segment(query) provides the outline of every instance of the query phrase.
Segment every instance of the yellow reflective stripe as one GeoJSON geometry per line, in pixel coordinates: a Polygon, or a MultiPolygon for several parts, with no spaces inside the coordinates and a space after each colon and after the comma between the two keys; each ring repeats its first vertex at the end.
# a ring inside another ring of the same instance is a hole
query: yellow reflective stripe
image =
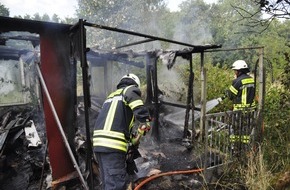
{"type": "MultiPolygon", "coordinates": [[[[122,96],[124,96],[127,90],[132,86],[135,86],[133,85],[129,85],[131,86],[127,86],[124,90],[122,94],[124,95],[122,96]]],[[[127,101],[126,101],[124,97],[123,103],[124,101],[125,105],[128,105],[127,101]]]]}
{"type": "Polygon", "coordinates": [[[134,114],[133,116],[130,123],[129,128],[130,130],[133,126],[134,122],[134,114]]]}
{"type": "Polygon", "coordinates": [[[240,135],[230,135],[230,142],[238,142],[249,143],[250,141],[250,136],[246,135],[238,136],[240,135]]]}
{"type": "Polygon", "coordinates": [[[105,123],[104,128],[104,130],[106,130],[110,131],[111,129],[111,128],[113,121],[116,110],[118,103],[118,101],[113,101],[108,112],[105,123]]]}
{"type": "Polygon", "coordinates": [[[125,94],[128,89],[132,86],[133,86],[135,85],[131,85],[129,86],[128,86],[124,89],[123,94],[125,94]]]}
{"type": "MultiPolygon", "coordinates": [[[[132,102],[128,105],[128,104],[127,101],[124,100],[125,105],[127,105],[132,109],[132,110],[136,107],[140,105],[144,105],[142,100],[137,100],[132,102]]],[[[133,116],[130,123],[129,128],[130,130],[133,126],[134,122],[134,117],[135,119],[134,114],[133,116]]],[[[126,92],[131,86],[135,86],[133,85],[131,85],[127,87],[126,87],[123,92],[123,94],[124,96],[126,92]]]]}
{"type": "Polygon", "coordinates": [[[234,104],[234,110],[239,110],[247,108],[254,108],[256,105],[254,101],[252,104],[234,104]]]}
{"type": "Polygon", "coordinates": [[[93,135],[93,136],[97,136],[101,135],[111,137],[119,138],[125,140],[125,137],[123,133],[114,131],[110,131],[98,130],[94,130],[93,135]]]}
{"type": "Polygon", "coordinates": [[[111,93],[111,94],[107,97],[110,98],[117,95],[121,94],[121,93],[123,89],[119,89],[111,93]]]}
{"type": "Polygon", "coordinates": [[[108,103],[114,101],[122,101],[123,100],[123,96],[119,95],[120,96],[115,96],[104,101],[106,102],[103,103],[108,103]]]}
{"type": "Polygon", "coordinates": [[[237,90],[231,85],[229,89],[230,91],[236,95],[237,95],[238,91],[239,90],[237,90]]]}
{"type": "Polygon", "coordinates": [[[111,148],[117,149],[125,152],[127,151],[127,144],[128,143],[124,142],[118,140],[105,138],[99,137],[98,138],[94,138],[93,141],[93,146],[101,146],[111,148]]]}
{"type": "Polygon", "coordinates": [[[252,78],[249,78],[245,79],[241,80],[241,81],[243,85],[246,84],[254,83],[254,79],[252,78]]]}
{"type": "Polygon", "coordinates": [[[129,86],[125,88],[123,92],[123,96],[125,94],[127,90],[130,86],[129,86]]]}
{"type": "Polygon", "coordinates": [[[247,103],[247,88],[245,88],[242,90],[241,103],[242,105],[246,105],[247,103]]]}
{"type": "Polygon", "coordinates": [[[134,101],[130,103],[129,102],[129,107],[133,110],[135,108],[139,106],[144,105],[142,100],[136,100],[134,101]]]}

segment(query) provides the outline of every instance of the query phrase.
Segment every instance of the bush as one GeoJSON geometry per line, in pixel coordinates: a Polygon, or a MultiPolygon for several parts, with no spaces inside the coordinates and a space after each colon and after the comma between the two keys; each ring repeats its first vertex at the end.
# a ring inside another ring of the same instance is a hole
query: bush
{"type": "Polygon", "coordinates": [[[276,172],[281,171],[285,169],[290,163],[289,159],[290,155],[290,129],[289,131],[290,119],[289,117],[290,113],[290,92],[284,89],[283,86],[275,84],[276,85],[270,85],[266,92],[264,117],[265,127],[263,143],[264,151],[264,156],[269,166],[273,167],[275,173],[276,172]]]}

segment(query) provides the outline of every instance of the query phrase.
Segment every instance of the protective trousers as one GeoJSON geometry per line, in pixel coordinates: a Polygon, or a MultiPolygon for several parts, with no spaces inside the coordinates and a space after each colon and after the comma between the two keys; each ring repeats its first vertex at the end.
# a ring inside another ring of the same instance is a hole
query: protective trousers
{"type": "Polygon", "coordinates": [[[125,163],[126,155],[125,153],[111,152],[112,153],[95,152],[95,154],[97,158],[100,170],[100,174],[102,185],[102,190],[125,190],[127,187],[127,183],[128,177],[126,171],[126,167],[125,163]]]}

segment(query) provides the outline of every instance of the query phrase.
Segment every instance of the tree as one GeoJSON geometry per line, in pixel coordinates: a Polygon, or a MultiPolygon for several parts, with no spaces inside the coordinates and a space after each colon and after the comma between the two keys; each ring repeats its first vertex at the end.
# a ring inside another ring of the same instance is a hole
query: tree
{"type": "Polygon", "coordinates": [[[266,30],[274,19],[290,19],[290,1],[288,0],[251,0],[252,2],[258,9],[253,11],[249,11],[238,5],[232,7],[245,19],[249,21],[248,22],[252,27],[261,26],[264,28],[258,33],[260,33],[266,30]],[[254,16],[262,14],[263,18],[258,19],[254,16]]]}
{"type": "MultiPolygon", "coordinates": [[[[159,11],[165,9],[165,5],[162,0],[153,0],[149,1],[137,0],[134,1],[130,0],[125,0],[121,1],[115,0],[78,0],[79,9],[77,10],[77,14],[79,18],[83,18],[89,22],[95,23],[106,26],[115,27],[121,29],[129,30],[142,33],[158,35],[159,29],[159,11]]],[[[96,46],[106,48],[110,48],[126,44],[137,40],[135,37],[122,34],[118,33],[110,32],[102,30],[95,30],[91,29],[88,33],[90,39],[91,39],[88,43],[93,46],[96,46]],[[99,37],[97,40],[95,36],[99,37]]]]}
{"type": "Polygon", "coordinates": [[[33,20],[36,20],[41,21],[41,15],[40,17],[39,13],[35,13],[33,16],[33,20]]]}
{"type": "Polygon", "coordinates": [[[5,7],[5,6],[0,3],[0,16],[4,16],[9,17],[9,9],[5,7]]]}
{"type": "Polygon", "coordinates": [[[31,16],[27,14],[26,15],[25,14],[23,18],[26,19],[27,19],[30,20],[28,19],[32,20],[31,16]]]}
{"type": "Polygon", "coordinates": [[[43,21],[48,21],[46,22],[50,21],[50,19],[49,15],[45,13],[45,15],[44,13],[41,19],[43,21]]]}
{"type": "Polygon", "coordinates": [[[50,19],[54,22],[59,23],[60,21],[60,19],[58,15],[57,14],[53,14],[52,18],[50,19]]]}
{"type": "MultiPolygon", "coordinates": [[[[258,8],[249,0],[242,1],[236,0],[222,0],[217,3],[212,5],[209,10],[207,15],[208,19],[207,24],[210,30],[212,37],[213,44],[221,44],[224,49],[228,49],[246,47],[260,46],[257,40],[257,32],[255,32],[259,30],[259,27],[253,28],[248,23],[233,7],[238,5],[246,10],[252,11],[258,8]]],[[[243,51],[227,52],[218,52],[211,55],[213,64],[222,66],[225,65],[230,66],[234,60],[240,59],[244,59],[246,62],[251,63],[249,67],[254,68],[253,62],[254,64],[257,58],[252,51],[241,50],[243,51]]],[[[259,19],[260,15],[256,14],[255,18],[259,19]]]]}
{"type": "Polygon", "coordinates": [[[210,32],[208,22],[209,24],[210,19],[211,18],[207,16],[210,14],[210,6],[207,4],[202,0],[189,0],[191,1],[186,1],[181,4],[180,6],[181,10],[179,14],[180,14],[180,19],[176,24],[177,34],[176,39],[177,37],[177,40],[191,43],[195,45],[199,45],[206,44],[210,43],[212,39],[212,36],[210,32]]]}
{"type": "Polygon", "coordinates": [[[258,4],[260,7],[261,11],[269,15],[270,15],[270,17],[269,19],[277,18],[281,18],[290,19],[290,1],[288,0],[254,0],[254,2],[258,4]]]}

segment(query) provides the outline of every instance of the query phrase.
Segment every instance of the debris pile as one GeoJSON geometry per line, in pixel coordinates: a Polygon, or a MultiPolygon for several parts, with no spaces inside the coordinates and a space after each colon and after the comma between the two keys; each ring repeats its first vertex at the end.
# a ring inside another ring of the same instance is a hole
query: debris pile
{"type": "Polygon", "coordinates": [[[159,137],[158,141],[149,134],[143,138],[139,148],[142,157],[135,160],[139,171],[133,177],[135,184],[135,190],[142,189],[150,190],[157,189],[171,189],[175,190],[184,189],[202,189],[205,187],[205,183],[214,183],[219,179],[222,174],[221,168],[213,168],[208,170],[207,174],[202,173],[203,169],[213,166],[213,163],[217,163],[224,159],[224,155],[219,154],[219,151],[215,154],[204,153],[202,148],[196,141],[195,147],[189,148],[183,144],[183,136],[184,130],[183,125],[176,125],[166,120],[168,112],[164,112],[160,114],[159,137]]]}
{"type": "MultiPolygon", "coordinates": [[[[201,173],[203,166],[210,167],[213,159],[215,164],[217,159],[221,159],[220,156],[214,155],[206,156],[200,151],[200,147],[191,149],[183,145],[183,125],[175,125],[179,122],[170,122],[166,119],[172,111],[160,113],[159,136],[159,140],[155,139],[150,133],[143,138],[139,147],[141,157],[135,160],[139,171],[131,177],[132,181],[135,185],[136,190],[141,186],[140,189],[202,189],[205,177],[210,181],[217,178],[222,174],[219,172],[211,172],[209,176],[205,176],[201,173]]],[[[24,106],[15,106],[0,110],[0,146],[1,150],[0,159],[0,189],[6,190],[11,189],[31,189],[50,188],[51,179],[51,173],[47,154],[45,129],[42,113],[26,105],[24,106]]],[[[78,128],[75,140],[75,144],[78,161],[83,172],[85,171],[86,152],[84,118],[84,114],[81,103],[78,109],[78,113],[77,124],[78,128]]],[[[90,109],[90,129],[93,130],[93,126],[98,114],[98,110],[90,109]]],[[[98,190],[99,184],[97,178],[98,174],[97,163],[93,162],[94,181],[94,185],[98,190]]],[[[77,184],[73,189],[81,188],[77,184]]]]}
{"type": "Polygon", "coordinates": [[[45,170],[49,173],[49,166],[45,160],[46,158],[45,133],[43,118],[40,112],[31,106],[27,105],[22,105],[24,106],[2,107],[0,111],[0,189],[5,190],[12,189],[16,190],[29,189],[34,189],[42,184],[42,178],[45,170]]]}

